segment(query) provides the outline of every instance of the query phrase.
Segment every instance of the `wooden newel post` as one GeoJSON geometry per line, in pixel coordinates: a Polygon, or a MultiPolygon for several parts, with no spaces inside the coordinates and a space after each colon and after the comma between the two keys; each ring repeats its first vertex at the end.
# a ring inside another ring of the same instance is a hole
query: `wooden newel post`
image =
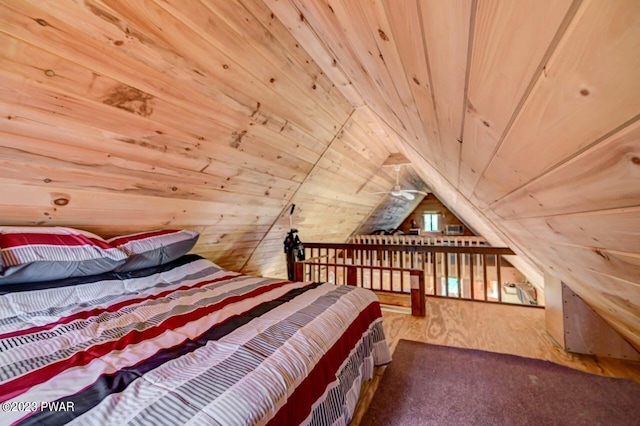
{"type": "Polygon", "coordinates": [[[304,273],[304,269],[305,263],[300,261],[296,261],[294,265],[294,281],[299,281],[297,282],[303,281],[305,280],[304,273]]]}
{"type": "Polygon", "coordinates": [[[347,285],[353,286],[357,286],[358,285],[357,278],[357,270],[355,266],[347,266],[347,285]]]}
{"type": "Polygon", "coordinates": [[[424,276],[424,272],[421,270],[410,270],[411,296],[411,312],[413,316],[426,317],[426,298],[424,276]]]}

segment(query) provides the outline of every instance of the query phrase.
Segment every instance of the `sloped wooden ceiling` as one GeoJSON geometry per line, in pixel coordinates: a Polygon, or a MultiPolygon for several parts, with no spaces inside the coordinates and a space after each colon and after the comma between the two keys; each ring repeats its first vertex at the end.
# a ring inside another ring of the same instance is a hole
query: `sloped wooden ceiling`
{"type": "Polygon", "coordinates": [[[357,110],[367,110],[373,127],[396,139],[402,153],[412,160],[422,178],[452,210],[492,242],[510,244],[521,256],[519,267],[531,277],[536,275],[532,265],[550,271],[565,281],[633,344],[640,349],[640,78],[640,2],[633,0],[592,1],[550,0],[450,0],[290,1],[264,0],[357,110]]]}
{"type": "Polygon", "coordinates": [[[0,1],[0,225],[70,225],[108,236],[157,228],[189,228],[202,232],[196,251],[231,269],[270,276],[286,276],[282,242],[289,227],[288,215],[292,202],[297,205],[293,222],[305,240],[344,241],[386,196],[370,193],[392,189],[395,173],[380,166],[397,149],[390,140],[376,136],[365,121],[264,3],[231,1],[39,1],[0,1]]]}
{"type": "Polygon", "coordinates": [[[388,155],[399,151],[413,162],[413,169],[449,208],[492,243],[509,245],[520,255],[516,265],[539,285],[543,268],[564,280],[630,341],[640,348],[640,42],[640,2],[633,0],[230,0],[226,1],[124,0],[7,0],[0,3],[0,219],[7,224],[57,224],[84,227],[106,235],[159,227],[189,227],[203,232],[197,251],[235,269],[270,275],[283,273],[282,238],[287,228],[290,203],[299,205],[295,223],[306,239],[345,240],[383,200],[369,193],[392,188],[394,176],[379,167],[388,155]]]}

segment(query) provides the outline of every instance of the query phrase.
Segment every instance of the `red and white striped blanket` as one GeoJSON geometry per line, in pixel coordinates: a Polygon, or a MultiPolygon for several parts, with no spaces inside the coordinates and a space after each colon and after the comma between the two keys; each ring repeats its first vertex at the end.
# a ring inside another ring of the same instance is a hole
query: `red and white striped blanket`
{"type": "Polygon", "coordinates": [[[78,278],[39,289],[0,294],[0,388],[0,424],[155,425],[191,424],[196,425],[299,424],[328,425],[348,423],[357,402],[361,381],[370,379],[374,365],[390,362],[390,353],[383,333],[380,309],[376,296],[368,290],[328,284],[293,282],[247,276],[221,269],[210,261],[194,256],[186,256],[171,264],[141,272],[90,277],[78,285],[78,278]]]}

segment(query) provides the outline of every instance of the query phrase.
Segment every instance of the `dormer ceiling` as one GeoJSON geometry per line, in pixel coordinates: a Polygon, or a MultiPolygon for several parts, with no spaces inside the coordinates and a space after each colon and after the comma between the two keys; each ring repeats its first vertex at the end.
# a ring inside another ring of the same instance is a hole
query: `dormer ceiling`
{"type": "Polygon", "coordinates": [[[7,0],[0,3],[0,217],[4,224],[75,225],[107,236],[145,229],[186,227],[202,232],[197,251],[229,267],[251,273],[280,276],[284,270],[282,239],[289,226],[289,205],[298,205],[294,223],[306,240],[343,241],[377,210],[385,210],[385,196],[370,193],[393,188],[394,172],[381,166],[390,155],[400,153],[412,162],[409,169],[462,220],[494,244],[509,245],[519,254],[518,267],[540,286],[543,271],[558,275],[631,342],[640,348],[640,125],[640,3],[634,0],[521,0],[517,1],[461,0],[238,0],[44,1],[7,0]]]}

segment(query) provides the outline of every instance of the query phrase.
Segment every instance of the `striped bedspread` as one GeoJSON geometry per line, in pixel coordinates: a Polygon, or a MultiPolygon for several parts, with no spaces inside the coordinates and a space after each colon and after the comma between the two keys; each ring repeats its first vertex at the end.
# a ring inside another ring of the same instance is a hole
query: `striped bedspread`
{"type": "Polygon", "coordinates": [[[379,305],[375,294],[359,288],[318,283],[303,283],[253,277],[227,271],[200,257],[189,255],[161,267],[137,272],[71,279],[30,287],[30,291],[0,290],[0,336],[0,424],[155,425],[205,425],[292,424],[331,425],[348,423],[357,402],[361,381],[370,379],[374,366],[390,362],[390,354],[384,336],[379,305]]]}

